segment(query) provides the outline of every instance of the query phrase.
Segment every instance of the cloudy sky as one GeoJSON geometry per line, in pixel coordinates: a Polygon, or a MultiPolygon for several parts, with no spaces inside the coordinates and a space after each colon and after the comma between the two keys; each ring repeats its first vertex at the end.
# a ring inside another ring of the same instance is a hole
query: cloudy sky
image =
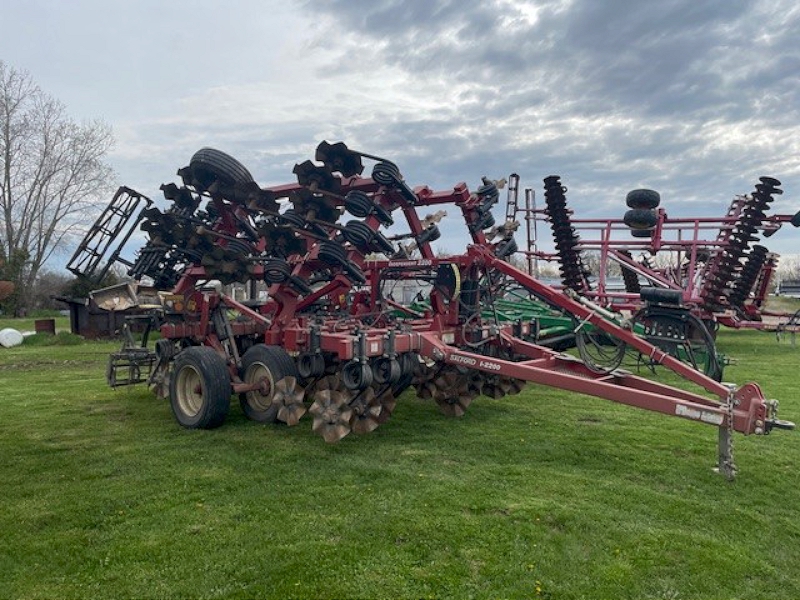
{"type": "MultiPolygon", "coordinates": [[[[0,59],[28,73],[78,119],[102,119],[113,127],[117,145],[109,158],[122,182],[156,198],[160,182],[173,181],[175,172],[201,146],[213,146],[235,155],[263,186],[289,182],[293,165],[311,157],[318,142],[325,139],[395,160],[409,184],[445,189],[462,180],[475,188],[483,174],[497,179],[515,171],[541,197],[543,177],[557,173],[568,187],[568,202],[580,217],[622,215],[626,191],[643,186],[659,190],[670,215],[722,215],[734,194],[750,192],[761,174],[780,178],[787,193],[773,205],[776,212],[795,213],[800,205],[800,5],[790,0],[531,0],[335,0],[324,2],[260,0],[9,0],[3,3],[0,59]]],[[[770,248],[785,254],[800,252],[800,230],[785,228],[768,241],[770,248]]],[[[455,218],[444,226],[443,248],[460,252],[467,240],[455,218]]]]}

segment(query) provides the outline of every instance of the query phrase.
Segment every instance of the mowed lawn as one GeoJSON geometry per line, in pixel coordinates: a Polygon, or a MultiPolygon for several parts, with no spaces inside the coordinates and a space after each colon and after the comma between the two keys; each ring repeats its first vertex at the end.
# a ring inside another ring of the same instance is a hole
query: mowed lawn
{"type": "MultiPolygon", "coordinates": [[[[735,457],[741,473],[733,484],[713,472],[717,438],[716,428],[539,386],[529,386],[522,394],[498,400],[479,398],[461,420],[442,417],[433,403],[404,394],[391,420],[372,434],[328,445],[311,432],[308,417],[294,428],[261,425],[247,420],[235,402],[227,424],[213,431],[187,431],[175,424],[168,405],[140,387],[111,390],[103,382],[106,357],[116,344],[87,342],[76,346],[25,346],[0,351],[0,598],[603,598],[800,598],[800,432],[778,431],[767,437],[735,436],[735,457]]],[[[768,397],[781,399],[781,417],[800,421],[800,349],[767,333],[722,331],[719,348],[738,362],[725,372],[728,382],[759,381],[768,397]]]]}

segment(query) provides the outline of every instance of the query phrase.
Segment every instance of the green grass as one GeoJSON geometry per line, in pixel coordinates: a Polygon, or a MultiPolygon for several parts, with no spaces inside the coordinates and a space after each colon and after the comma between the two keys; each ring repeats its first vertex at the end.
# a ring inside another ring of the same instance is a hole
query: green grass
{"type": "Polygon", "coordinates": [[[769,296],[766,304],[766,308],[771,311],[793,313],[800,309],[800,299],[782,296],[769,296]]]}
{"type": "Polygon", "coordinates": [[[39,319],[55,319],[56,331],[69,331],[70,328],[69,317],[60,315],[56,316],[49,314],[43,316],[39,316],[24,318],[0,318],[0,329],[8,328],[12,328],[21,332],[30,331],[35,331],[35,321],[39,319]]]}
{"type": "Polygon", "coordinates": [[[80,335],[73,334],[67,331],[58,331],[55,335],[47,333],[40,333],[25,337],[23,344],[34,346],[43,346],[82,345],[83,339],[80,335]]]}
{"type": "MultiPolygon", "coordinates": [[[[104,383],[105,360],[115,343],[86,343],[76,346],[23,346],[0,351],[0,482],[0,597],[5,598],[377,598],[800,598],[800,491],[796,468],[800,461],[800,434],[779,431],[768,437],[735,437],[739,478],[731,484],[710,470],[717,454],[715,428],[538,386],[502,400],[477,399],[462,420],[446,419],[431,404],[404,394],[391,420],[373,433],[329,446],[311,432],[307,418],[296,429],[250,423],[235,405],[225,426],[213,431],[188,431],[176,426],[168,405],[140,386],[112,391],[104,383]]],[[[800,351],[762,332],[722,332],[720,350],[740,361],[725,372],[727,381],[759,380],[767,396],[781,398],[784,418],[800,419],[800,401],[795,394],[800,351]]]]}

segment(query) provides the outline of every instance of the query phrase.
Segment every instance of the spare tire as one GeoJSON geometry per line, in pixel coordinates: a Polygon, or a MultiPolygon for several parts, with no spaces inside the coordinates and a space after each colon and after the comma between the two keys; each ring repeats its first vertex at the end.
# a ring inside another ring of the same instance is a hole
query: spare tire
{"type": "Polygon", "coordinates": [[[626,203],[629,208],[636,209],[653,209],[659,206],[660,202],[660,195],[657,191],[649,189],[636,189],[629,192],[626,197],[626,203]]]}
{"type": "Polygon", "coordinates": [[[206,147],[199,150],[192,156],[189,166],[194,176],[205,188],[218,181],[228,185],[243,184],[254,182],[253,178],[249,171],[237,160],[224,152],[211,148],[206,147]]]}
{"type": "Polygon", "coordinates": [[[657,224],[658,218],[656,214],[653,210],[643,209],[631,209],[626,212],[623,218],[625,224],[632,229],[651,229],[657,224]]]}

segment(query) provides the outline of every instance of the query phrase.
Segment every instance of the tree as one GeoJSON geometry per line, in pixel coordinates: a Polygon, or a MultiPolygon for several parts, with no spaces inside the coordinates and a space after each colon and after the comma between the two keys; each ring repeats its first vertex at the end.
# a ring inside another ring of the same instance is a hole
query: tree
{"type": "Polygon", "coordinates": [[[102,161],[114,142],[110,127],[99,121],[78,124],[67,116],[64,105],[41,90],[26,72],[12,69],[0,60],[0,245],[4,257],[26,256],[24,264],[14,275],[17,292],[15,312],[19,313],[30,302],[32,288],[42,267],[55,253],[63,248],[80,225],[92,220],[90,214],[109,190],[113,171],[102,161]]]}
{"type": "Polygon", "coordinates": [[[28,260],[28,252],[24,249],[13,251],[10,257],[6,256],[4,247],[0,246],[0,281],[7,282],[12,282],[11,290],[9,294],[5,285],[0,299],[0,311],[3,314],[18,314],[20,304],[19,300],[20,296],[18,287],[14,282],[18,282],[28,260]]]}
{"type": "Polygon", "coordinates": [[[45,267],[40,272],[32,289],[30,302],[27,307],[30,310],[60,310],[65,308],[64,304],[56,300],[55,297],[62,295],[75,278],[71,273],[64,271],[59,271],[51,270],[45,267]]]}
{"type": "Polygon", "coordinates": [[[788,256],[780,258],[778,272],[779,277],[784,280],[800,280],[800,255],[788,255],[788,256]]]}

